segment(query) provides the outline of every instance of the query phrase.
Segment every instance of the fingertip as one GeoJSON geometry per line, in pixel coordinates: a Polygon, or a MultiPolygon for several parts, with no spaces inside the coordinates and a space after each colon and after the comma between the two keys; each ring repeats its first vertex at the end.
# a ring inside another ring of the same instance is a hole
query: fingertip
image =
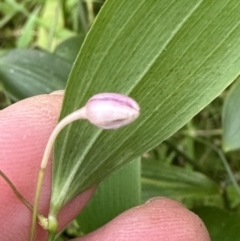
{"type": "Polygon", "coordinates": [[[58,95],[63,96],[65,92],[65,90],[57,90],[52,92],[51,91],[50,95],[58,95]]]}
{"type": "Polygon", "coordinates": [[[107,241],[113,240],[124,241],[128,240],[135,241],[159,241],[157,240],[166,241],[210,241],[209,235],[205,226],[199,217],[177,202],[166,198],[155,198],[140,206],[131,209],[123,213],[101,228],[79,239],[75,239],[75,241],[94,241],[92,240],[107,241]]]}
{"type": "MultiPolygon", "coordinates": [[[[57,122],[61,106],[62,96],[39,95],[41,96],[32,97],[18,102],[1,111],[0,114],[0,168],[11,181],[22,195],[31,203],[33,202],[40,163],[45,146],[50,134],[57,122]]],[[[0,197],[0,216],[5,218],[0,219],[0,225],[2,229],[0,236],[2,240],[15,240],[16,236],[20,240],[25,240],[29,233],[29,226],[31,222],[31,213],[17,198],[7,183],[0,177],[1,194],[0,197]],[[9,231],[14,225],[14,232],[9,231]]],[[[51,166],[48,166],[42,190],[42,194],[40,204],[40,211],[43,215],[47,213],[51,186],[51,166]]],[[[41,235],[44,232],[40,231],[41,235]]]]}
{"type": "Polygon", "coordinates": [[[183,205],[181,203],[171,199],[163,197],[159,197],[148,200],[144,205],[149,212],[153,214],[156,213],[156,223],[160,220],[164,220],[166,227],[171,228],[173,233],[172,235],[175,233],[179,238],[175,240],[183,240],[188,241],[186,240],[203,241],[210,241],[210,237],[203,221],[196,214],[189,210],[183,205]]]}
{"type": "MultiPolygon", "coordinates": [[[[2,171],[13,181],[19,185],[22,183],[31,183],[35,181],[32,177],[36,178],[43,152],[48,139],[57,122],[61,106],[62,98],[61,96],[40,95],[23,100],[12,105],[0,112],[0,143],[1,147],[0,152],[0,166],[2,171]]],[[[25,190],[31,195],[29,190],[25,190]]]]}

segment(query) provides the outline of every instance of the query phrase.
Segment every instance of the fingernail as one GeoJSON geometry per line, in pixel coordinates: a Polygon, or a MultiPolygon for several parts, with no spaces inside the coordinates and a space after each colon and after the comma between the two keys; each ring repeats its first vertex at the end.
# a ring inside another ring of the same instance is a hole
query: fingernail
{"type": "Polygon", "coordinates": [[[62,90],[56,90],[58,91],[54,91],[49,94],[51,95],[64,95],[64,92],[66,91],[62,90]]]}
{"type": "Polygon", "coordinates": [[[154,197],[149,199],[143,204],[147,204],[157,201],[164,200],[167,198],[165,197],[154,197]]]}

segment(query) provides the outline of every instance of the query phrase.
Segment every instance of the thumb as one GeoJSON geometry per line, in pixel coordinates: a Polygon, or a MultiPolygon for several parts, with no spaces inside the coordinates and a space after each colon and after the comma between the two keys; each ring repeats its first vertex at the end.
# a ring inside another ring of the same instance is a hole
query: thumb
{"type": "Polygon", "coordinates": [[[140,206],[131,209],[123,213],[104,226],[93,232],[80,238],[75,239],[71,241],[110,241],[114,240],[121,241],[161,241],[210,241],[209,235],[205,226],[199,217],[184,207],[178,202],[165,198],[155,198],[140,206]]]}
{"type": "MultiPolygon", "coordinates": [[[[48,139],[57,122],[63,97],[59,95],[42,95],[26,99],[8,107],[0,112],[0,169],[13,183],[19,191],[29,203],[33,204],[39,168],[43,153],[48,139]]],[[[12,190],[2,177],[0,177],[0,185],[1,189],[0,202],[0,225],[1,229],[0,236],[0,241],[25,241],[29,239],[30,228],[31,224],[31,213],[19,200],[15,195],[12,190]]],[[[60,211],[59,216],[59,227],[61,229],[69,223],[84,206],[94,192],[94,187],[73,200],[60,211]]],[[[47,216],[49,207],[49,203],[51,192],[51,163],[48,164],[43,184],[39,206],[39,213],[47,216]]],[[[38,225],[37,232],[37,241],[46,240],[47,233],[38,225]]]]}

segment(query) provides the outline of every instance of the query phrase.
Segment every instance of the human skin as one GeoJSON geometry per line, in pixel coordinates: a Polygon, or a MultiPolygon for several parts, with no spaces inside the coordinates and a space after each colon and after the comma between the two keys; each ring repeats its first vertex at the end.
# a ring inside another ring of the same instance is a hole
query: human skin
{"type": "MultiPolygon", "coordinates": [[[[63,97],[61,92],[49,95],[42,95],[26,99],[10,106],[0,112],[0,170],[4,172],[17,188],[22,195],[31,203],[33,203],[39,167],[46,143],[57,122],[63,97]]],[[[200,218],[177,202],[166,198],[155,198],[144,204],[126,211],[101,228],[81,238],[74,239],[74,241],[129,241],[196,241],[210,241],[208,233],[203,223],[200,218]]],[[[28,241],[31,223],[31,212],[20,202],[4,179],[0,176],[0,241],[28,241]]],[[[81,210],[88,201],[96,188],[93,187],[72,200],[62,209],[59,215],[59,223],[60,229],[64,228],[81,210]]],[[[51,161],[47,168],[43,184],[39,206],[39,213],[47,216],[51,189],[51,161]]],[[[38,226],[35,240],[40,241],[47,241],[47,232],[38,226]]]]}

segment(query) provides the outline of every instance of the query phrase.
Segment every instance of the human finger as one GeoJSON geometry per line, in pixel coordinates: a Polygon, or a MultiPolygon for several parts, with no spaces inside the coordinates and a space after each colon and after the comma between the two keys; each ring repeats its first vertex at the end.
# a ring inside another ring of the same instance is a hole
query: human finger
{"type": "Polygon", "coordinates": [[[93,232],[80,238],[75,239],[71,241],[110,241],[114,240],[121,241],[164,241],[211,241],[207,230],[201,219],[195,214],[187,209],[179,203],[167,198],[155,198],[144,204],[126,211],[104,226],[93,232]]]}
{"type": "MultiPolygon", "coordinates": [[[[53,95],[42,95],[26,99],[8,107],[0,112],[0,169],[13,183],[21,194],[32,204],[34,199],[36,185],[40,162],[48,139],[53,129],[57,123],[63,97],[62,93],[53,95]]],[[[9,241],[13,240],[24,241],[28,240],[31,221],[31,213],[17,198],[7,183],[0,176],[0,185],[1,189],[0,202],[0,225],[1,229],[0,236],[0,241],[9,241]]],[[[94,189],[90,189],[75,199],[60,212],[59,216],[60,224],[60,228],[64,227],[82,208],[86,203],[94,191],[94,189]]],[[[49,163],[46,172],[39,205],[39,212],[47,217],[51,190],[51,163],[49,163]]],[[[37,231],[37,241],[46,240],[46,232],[42,228],[38,226],[37,231]]]]}

